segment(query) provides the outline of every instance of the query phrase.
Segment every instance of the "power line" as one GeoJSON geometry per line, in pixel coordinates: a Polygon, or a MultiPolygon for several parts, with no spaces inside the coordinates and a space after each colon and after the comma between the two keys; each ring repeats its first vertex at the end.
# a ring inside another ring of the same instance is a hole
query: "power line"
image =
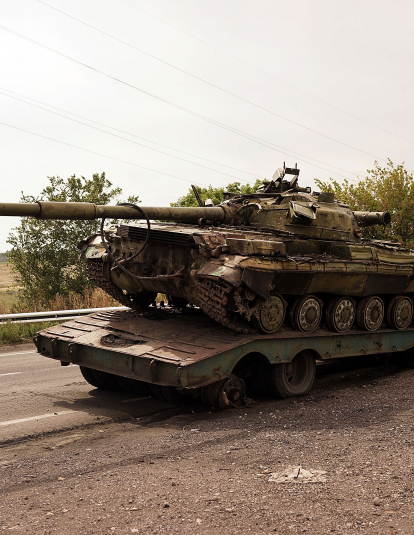
{"type": "Polygon", "coordinates": [[[217,47],[203,40],[151,13],[141,8],[126,0],[122,0],[127,4],[155,19],[165,24],[201,43],[242,64],[288,87],[336,110],[340,112],[364,123],[389,134],[414,144],[414,141],[411,140],[402,136],[359,117],[336,106],[297,87],[292,85],[285,81],[272,75],[237,57],[232,55],[217,47]]]}
{"type": "Polygon", "coordinates": [[[19,101],[42,110],[47,112],[77,123],[118,138],[129,142],[149,149],[186,162],[221,174],[235,179],[240,180],[247,182],[246,180],[214,169],[185,159],[174,155],[171,155],[165,152],[143,144],[104,130],[91,125],[89,125],[80,121],[63,115],[48,109],[42,107],[38,105],[27,102],[19,98],[7,94],[0,91],[0,94],[19,101]]]}
{"type": "Polygon", "coordinates": [[[40,0],[37,1],[58,12],[76,21],[125,45],[164,64],[212,87],[259,109],[297,126],[327,139],[377,159],[377,160],[388,161],[363,150],[348,144],[300,123],[262,106],[239,95],[210,82],[187,71],[176,66],[124,41],[85,22],[40,0]]]}
{"type": "Polygon", "coordinates": [[[210,187],[205,184],[201,183],[197,181],[185,179],[185,178],[170,174],[142,166],[135,163],[124,160],[101,153],[75,145],[53,138],[12,125],[8,124],[9,123],[0,122],[0,125],[6,126],[29,134],[74,148],[90,153],[97,155],[102,156],[109,159],[128,164],[129,165],[160,174],[181,180],[192,183],[196,183],[203,186],[210,187]]]}
{"type": "MultiPolygon", "coordinates": [[[[255,136],[251,136],[236,129],[218,121],[209,118],[182,106],[172,102],[118,78],[80,61],[73,58],[65,54],[45,45],[23,35],[0,24],[0,28],[25,40],[52,52],[102,75],[153,98],[167,104],[206,121],[221,127],[238,135],[244,137],[262,145],[265,144],[255,139],[255,136]]],[[[323,167],[313,164],[302,159],[305,163],[326,171],[331,172],[343,178],[348,178],[340,174],[329,170],[323,167]]],[[[285,152],[278,150],[278,152],[291,156],[285,152]]],[[[382,158],[377,158],[384,161],[382,158]]],[[[329,166],[331,164],[324,164],[329,166]]],[[[267,145],[270,148],[275,149],[267,145]]]]}
{"type": "MultiPolygon", "coordinates": [[[[256,174],[246,172],[240,169],[228,166],[215,161],[209,160],[193,154],[185,152],[163,144],[158,143],[148,139],[113,127],[90,119],[86,117],[78,115],[63,109],[55,107],[41,101],[36,100],[26,96],[1,87],[2,90],[38,103],[68,114],[120,132],[161,146],[191,156],[205,160],[215,164],[222,165],[231,169],[249,174],[257,178],[266,178],[256,174]]],[[[211,120],[204,116],[199,116],[209,121],[238,135],[241,135],[247,139],[261,144],[261,145],[274,150],[278,149],[287,150],[264,139],[254,136],[219,122],[211,120]]],[[[290,151],[292,154],[284,152],[284,155],[295,158],[298,156],[303,156],[319,163],[324,163],[318,160],[301,154],[294,151],[290,151]]],[[[353,174],[358,175],[351,171],[330,165],[332,167],[353,174]]],[[[311,165],[314,165],[309,162],[305,162],[311,165]]],[[[4,93],[3,94],[7,96],[11,96],[4,93]]],[[[30,103],[23,101],[28,104],[30,103]]]]}
{"type": "MultiPolygon", "coordinates": [[[[248,174],[257,178],[267,178],[254,173],[247,172],[241,169],[235,168],[219,162],[212,160],[177,149],[164,144],[159,143],[148,139],[114,127],[103,123],[98,122],[83,116],[62,109],[32,98],[1,87],[0,86],[0,90],[6,91],[37,103],[42,104],[51,108],[62,112],[88,121],[98,125],[103,126],[130,136],[135,137],[146,141],[178,152],[190,156],[231,169],[248,174]]],[[[11,98],[16,98],[6,94],[8,93],[0,93],[11,98]]],[[[198,164],[187,160],[183,160],[193,164],[198,166],[198,164]]],[[[141,145],[150,149],[155,150],[151,147],[147,147],[146,145],[141,145]]],[[[32,104],[23,100],[20,100],[27,104],[32,104]]],[[[174,155],[170,155],[161,151],[159,151],[170,156],[175,157],[174,155]]],[[[51,111],[40,107],[40,109],[44,109],[49,112],[52,113],[51,111]]],[[[235,178],[238,178],[231,175],[226,175],[235,178]]],[[[73,120],[68,117],[64,117],[71,120],[73,120]]],[[[112,135],[114,135],[109,132],[105,132],[112,135]]],[[[79,124],[85,124],[84,122],[79,124]]],[[[123,138],[119,136],[122,140],[123,138]]],[[[207,169],[211,168],[205,167],[207,169]]]]}

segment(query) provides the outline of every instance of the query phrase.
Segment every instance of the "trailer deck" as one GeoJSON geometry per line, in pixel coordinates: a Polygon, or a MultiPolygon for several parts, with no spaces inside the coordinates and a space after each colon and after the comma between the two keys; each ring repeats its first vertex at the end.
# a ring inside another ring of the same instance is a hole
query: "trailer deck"
{"type": "Polygon", "coordinates": [[[301,351],[310,350],[318,360],[373,354],[396,353],[414,347],[414,327],[402,331],[383,329],[372,332],[358,330],[339,333],[319,329],[311,334],[304,334],[284,326],[275,335],[247,334],[235,333],[219,325],[196,309],[183,314],[170,309],[155,309],[144,316],[132,310],[96,313],[43,330],[34,339],[39,352],[47,357],[59,360],[64,364],[71,363],[97,370],[154,384],[186,389],[205,386],[230,376],[238,363],[245,357],[254,355],[270,364],[291,362],[301,351]]]}

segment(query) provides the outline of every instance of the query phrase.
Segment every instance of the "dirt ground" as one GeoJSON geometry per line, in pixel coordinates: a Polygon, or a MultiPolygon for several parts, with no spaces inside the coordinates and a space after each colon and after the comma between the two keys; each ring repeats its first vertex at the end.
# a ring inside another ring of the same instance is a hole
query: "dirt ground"
{"type": "Polygon", "coordinates": [[[158,416],[118,422],[98,422],[91,426],[3,444],[0,456],[0,532],[40,534],[156,534],[160,533],[199,534],[337,534],[414,534],[413,371],[382,365],[375,367],[321,375],[307,397],[281,401],[260,399],[247,408],[213,412],[200,405],[169,411],[158,416]]]}

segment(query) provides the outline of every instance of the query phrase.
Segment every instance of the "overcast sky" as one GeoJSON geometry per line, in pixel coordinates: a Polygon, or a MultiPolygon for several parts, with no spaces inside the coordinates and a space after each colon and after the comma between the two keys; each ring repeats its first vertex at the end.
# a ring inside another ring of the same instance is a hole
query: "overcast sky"
{"type": "MultiPolygon", "coordinates": [[[[414,1],[344,0],[248,0],[45,0],[53,9],[36,0],[0,0],[1,11],[0,30],[0,123],[1,146],[1,198],[6,202],[18,202],[22,193],[36,195],[48,184],[48,176],[90,175],[106,171],[107,177],[127,195],[139,194],[143,206],[168,204],[186,193],[191,183],[219,186],[235,181],[254,181],[256,177],[271,177],[277,166],[299,164],[301,186],[313,185],[313,178],[356,179],[365,175],[376,159],[385,164],[387,157],[414,170],[414,108],[413,103],[414,1]],[[220,126],[171,105],[166,101],[226,126],[220,126]],[[200,165],[194,164],[151,150],[149,146],[200,165]],[[49,50],[4,29],[4,27],[45,46],[49,50]],[[26,103],[52,110],[60,116],[26,103]],[[96,130],[66,117],[94,126],[96,130]],[[244,136],[256,136],[257,142],[244,136]]],[[[6,237],[18,220],[2,217],[0,229],[0,252],[7,249],[6,237]]]]}

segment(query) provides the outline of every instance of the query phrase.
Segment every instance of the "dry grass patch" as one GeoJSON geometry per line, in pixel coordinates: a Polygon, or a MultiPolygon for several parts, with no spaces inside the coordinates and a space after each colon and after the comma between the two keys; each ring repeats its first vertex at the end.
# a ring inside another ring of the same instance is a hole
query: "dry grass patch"
{"type": "Polygon", "coordinates": [[[5,292],[14,285],[14,277],[9,264],[6,262],[1,262],[0,265],[0,292],[5,292]]]}

